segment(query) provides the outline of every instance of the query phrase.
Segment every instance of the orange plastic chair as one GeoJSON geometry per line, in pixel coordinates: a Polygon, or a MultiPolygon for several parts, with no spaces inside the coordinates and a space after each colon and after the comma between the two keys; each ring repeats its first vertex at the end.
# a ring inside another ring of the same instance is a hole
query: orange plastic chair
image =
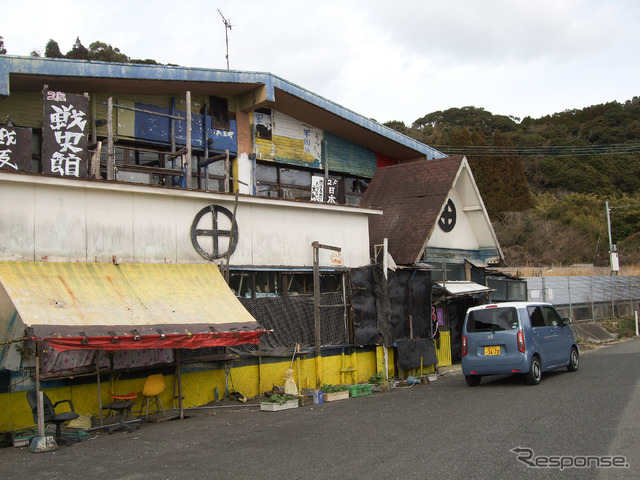
{"type": "Polygon", "coordinates": [[[166,386],[163,374],[153,374],[146,378],[142,393],[143,400],[140,411],[139,416],[141,416],[142,410],[146,404],[146,411],[145,418],[148,422],[149,403],[155,404],[156,408],[156,412],[162,411],[163,415],[167,416],[159,396],[164,392],[166,386]]]}

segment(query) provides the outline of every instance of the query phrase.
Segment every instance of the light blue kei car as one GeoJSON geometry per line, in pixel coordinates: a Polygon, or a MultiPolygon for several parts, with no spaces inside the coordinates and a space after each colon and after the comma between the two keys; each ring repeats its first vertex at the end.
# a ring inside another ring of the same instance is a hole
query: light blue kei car
{"type": "Polygon", "coordinates": [[[508,302],[473,307],[468,310],[464,321],[462,335],[462,371],[469,386],[476,386],[480,384],[482,376],[502,374],[522,374],[530,385],[539,384],[542,372],[566,367],[569,371],[577,371],[579,366],[579,349],[570,325],[571,319],[562,318],[551,304],[530,302],[508,302]]]}

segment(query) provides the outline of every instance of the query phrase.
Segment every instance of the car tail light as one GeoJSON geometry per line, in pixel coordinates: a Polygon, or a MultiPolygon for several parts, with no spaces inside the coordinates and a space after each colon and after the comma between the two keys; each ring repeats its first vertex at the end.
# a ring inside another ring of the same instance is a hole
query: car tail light
{"type": "Polygon", "coordinates": [[[522,330],[518,332],[517,337],[518,350],[523,353],[525,352],[524,332],[522,330]]]}
{"type": "Polygon", "coordinates": [[[464,334],[462,337],[462,356],[466,356],[468,352],[467,339],[467,338],[464,334]]]}

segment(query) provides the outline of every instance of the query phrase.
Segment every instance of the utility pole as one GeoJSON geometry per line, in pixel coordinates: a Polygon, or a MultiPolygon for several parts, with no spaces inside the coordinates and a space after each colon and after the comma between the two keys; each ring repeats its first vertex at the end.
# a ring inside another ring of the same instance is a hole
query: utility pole
{"type": "Polygon", "coordinates": [[[617,249],[616,245],[612,243],[611,223],[610,218],[610,210],[609,203],[610,202],[606,201],[606,208],[607,222],[609,241],[609,248],[611,271],[611,275],[617,275],[619,270],[619,261],[618,256],[617,249]]]}
{"type": "Polygon", "coordinates": [[[226,59],[227,67],[228,71],[230,69],[229,62],[229,50],[228,31],[232,29],[232,25],[228,19],[224,16],[220,10],[221,9],[218,9],[218,13],[219,13],[221,17],[225,27],[226,52],[226,59]]]}

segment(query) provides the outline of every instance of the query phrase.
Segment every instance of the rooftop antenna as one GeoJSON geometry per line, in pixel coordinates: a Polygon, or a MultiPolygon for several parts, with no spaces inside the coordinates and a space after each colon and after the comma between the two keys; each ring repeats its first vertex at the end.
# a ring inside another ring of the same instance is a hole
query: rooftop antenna
{"type": "Polygon", "coordinates": [[[232,29],[232,25],[228,19],[224,16],[220,10],[221,9],[218,9],[218,13],[219,13],[225,26],[226,51],[226,59],[227,67],[228,71],[230,69],[229,64],[229,52],[228,31],[232,29]]]}

